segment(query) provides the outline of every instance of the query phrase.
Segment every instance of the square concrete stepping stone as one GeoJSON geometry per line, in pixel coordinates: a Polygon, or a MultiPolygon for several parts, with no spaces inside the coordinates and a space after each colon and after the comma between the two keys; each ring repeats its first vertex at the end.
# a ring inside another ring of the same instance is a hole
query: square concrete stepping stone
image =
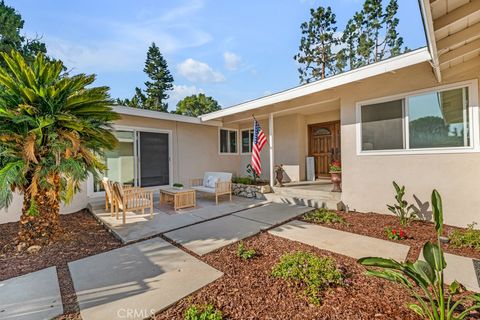
{"type": "Polygon", "coordinates": [[[25,320],[37,320],[50,319],[63,314],[63,308],[56,269],[56,267],[51,267],[41,270],[13,278],[0,282],[0,319],[25,320]]]}
{"type": "Polygon", "coordinates": [[[217,249],[253,235],[270,226],[260,222],[245,219],[232,215],[204,222],[166,233],[165,236],[199,255],[203,255],[217,249]]]}
{"type": "MultiPolygon", "coordinates": [[[[480,293],[480,286],[475,268],[475,260],[471,258],[461,256],[448,253],[444,253],[445,261],[446,259],[447,266],[444,271],[445,282],[449,284],[456,280],[465,286],[469,290],[480,293]]],[[[419,254],[419,259],[423,260],[423,250],[419,254]]]]}
{"type": "Polygon", "coordinates": [[[177,301],[220,277],[222,273],[163,240],[158,237],[69,263],[70,271],[80,307],[81,315],[84,320],[97,319],[144,319],[162,310],[177,301]]]}
{"type": "Polygon", "coordinates": [[[264,223],[271,225],[277,225],[288,220],[296,217],[302,214],[312,210],[312,208],[307,207],[288,204],[270,203],[263,206],[242,211],[234,214],[236,216],[264,223]]]}
{"type": "Polygon", "coordinates": [[[409,251],[410,247],[405,245],[370,237],[342,231],[337,230],[301,221],[295,220],[271,230],[268,232],[273,235],[304,243],[315,247],[358,259],[359,258],[371,256],[395,259],[399,261],[404,261],[409,251]]]}

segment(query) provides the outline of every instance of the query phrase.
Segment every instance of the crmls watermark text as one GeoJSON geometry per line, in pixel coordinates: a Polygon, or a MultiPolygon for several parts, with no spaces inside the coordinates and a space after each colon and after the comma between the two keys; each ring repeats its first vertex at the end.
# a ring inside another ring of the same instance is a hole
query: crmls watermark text
{"type": "Polygon", "coordinates": [[[121,308],[117,310],[117,317],[123,319],[144,319],[155,315],[155,310],[153,309],[146,309],[126,308],[121,308]]]}

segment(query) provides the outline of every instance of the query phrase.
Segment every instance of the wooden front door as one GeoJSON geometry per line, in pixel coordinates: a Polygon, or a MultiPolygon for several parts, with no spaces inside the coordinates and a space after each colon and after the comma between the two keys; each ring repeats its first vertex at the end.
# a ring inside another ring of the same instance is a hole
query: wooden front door
{"type": "Polygon", "coordinates": [[[331,122],[308,125],[309,137],[309,155],[315,158],[315,174],[316,178],[328,176],[329,174],[329,166],[333,160],[340,160],[340,124],[340,121],[331,122]]]}

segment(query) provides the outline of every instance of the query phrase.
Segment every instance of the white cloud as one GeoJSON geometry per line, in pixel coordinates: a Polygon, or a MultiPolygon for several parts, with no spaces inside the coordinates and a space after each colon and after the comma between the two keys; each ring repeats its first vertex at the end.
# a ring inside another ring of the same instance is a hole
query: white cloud
{"type": "Polygon", "coordinates": [[[221,82],[225,80],[225,77],[219,72],[215,71],[207,64],[203,62],[198,61],[191,58],[188,58],[177,66],[178,73],[187,79],[192,82],[221,82]]]}
{"type": "Polygon", "coordinates": [[[232,52],[226,51],[223,55],[225,66],[227,69],[232,71],[237,70],[239,65],[241,61],[241,57],[238,55],[232,52]]]}
{"type": "Polygon", "coordinates": [[[204,90],[193,85],[192,86],[184,85],[173,85],[173,89],[170,93],[170,96],[168,100],[169,105],[169,109],[173,110],[175,109],[178,102],[187,96],[188,96],[201,93],[205,93],[204,90]]]}
{"type": "Polygon", "coordinates": [[[84,22],[90,27],[100,31],[96,36],[91,38],[70,40],[57,37],[45,36],[44,40],[51,55],[64,61],[68,68],[74,68],[80,72],[88,72],[137,70],[143,66],[148,46],[154,41],[163,54],[172,54],[183,49],[201,46],[212,41],[212,36],[197,26],[194,18],[197,11],[203,7],[203,2],[199,0],[190,0],[181,5],[172,8],[163,15],[159,16],[150,12],[130,21],[113,21],[92,19],[84,22]]]}

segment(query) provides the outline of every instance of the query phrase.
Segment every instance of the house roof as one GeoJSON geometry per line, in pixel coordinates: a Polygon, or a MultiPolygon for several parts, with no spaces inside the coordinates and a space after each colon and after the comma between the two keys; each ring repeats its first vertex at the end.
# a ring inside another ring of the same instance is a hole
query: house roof
{"type": "Polygon", "coordinates": [[[210,125],[217,126],[222,124],[217,121],[213,121],[203,122],[200,118],[169,113],[165,112],[160,112],[151,110],[135,108],[124,106],[112,106],[112,109],[116,112],[123,115],[135,116],[162,120],[173,121],[185,123],[198,124],[210,125]]]}
{"type": "Polygon", "coordinates": [[[426,30],[429,49],[432,55],[432,65],[438,81],[442,82],[442,76],[447,76],[456,70],[458,71],[469,62],[469,67],[473,65],[480,65],[480,0],[419,0],[426,30]]]}
{"type": "Polygon", "coordinates": [[[200,116],[201,121],[212,120],[255,109],[307,95],[350,83],[374,76],[393,71],[413,65],[431,60],[431,56],[427,48],[422,48],[356,69],[351,70],[331,77],[306,84],[270,95],[246,102],[227,108],[200,116]]]}

